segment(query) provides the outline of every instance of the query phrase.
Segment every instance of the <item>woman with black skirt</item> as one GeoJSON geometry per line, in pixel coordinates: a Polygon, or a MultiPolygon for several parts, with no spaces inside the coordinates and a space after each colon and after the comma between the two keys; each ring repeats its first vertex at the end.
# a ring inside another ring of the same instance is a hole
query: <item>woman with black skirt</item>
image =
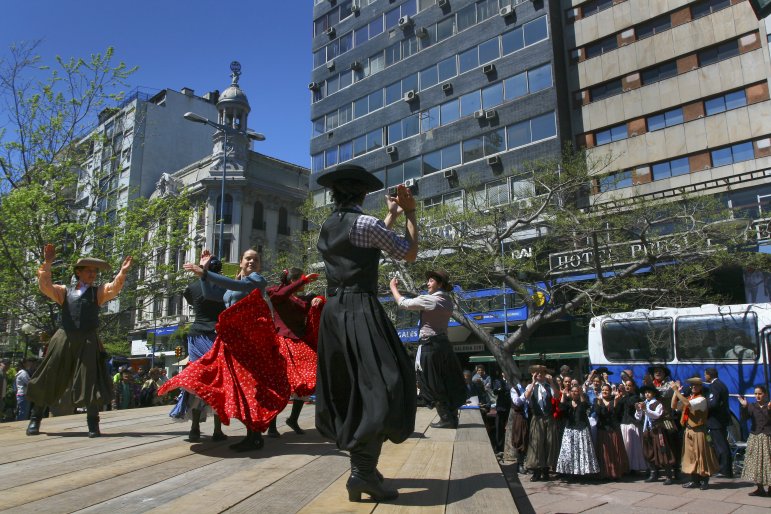
{"type": "Polygon", "coordinates": [[[339,449],[350,451],[351,473],[346,485],[350,501],[360,501],[363,492],[376,501],[393,500],[399,495],[396,490],[386,488],[376,468],[383,442],[387,439],[395,443],[405,441],[414,430],[416,407],[415,369],[377,296],[379,263],[383,250],[393,258],[414,261],[418,250],[415,210],[416,203],[409,189],[398,185],[396,197],[387,197],[388,213],[384,221],[363,213],[361,208],[367,193],[384,188],[380,180],[360,166],[342,165],[320,176],[316,183],[331,189],[335,209],[322,225],[317,246],[325,263],[328,301],[322,313],[319,332],[316,413],[316,427],[322,435],[335,440],[339,449]],[[406,237],[397,236],[390,228],[402,211],[406,217],[406,237]]]}

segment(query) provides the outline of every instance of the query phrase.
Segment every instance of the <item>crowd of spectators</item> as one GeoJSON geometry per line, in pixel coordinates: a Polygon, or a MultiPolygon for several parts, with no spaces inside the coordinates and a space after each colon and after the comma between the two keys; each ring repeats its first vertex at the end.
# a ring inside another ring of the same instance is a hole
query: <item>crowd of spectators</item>
{"type": "MultiPolygon", "coordinates": [[[[164,396],[158,396],[157,391],[168,379],[164,368],[155,367],[148,370],[140,366],[135,372],[128,364],[120,367],[113,377],[113,399],[109,409],[121,409],[154,406],[174,403],[174,392],[164,396]]],[[[39,362],[37,357],[28,357],[13,366],[9,358],[0,360],[0,422],[29,420],[30,404],[26,398],[26,387],[39,362]]],[[[74,408],[57,409],[57,414],[74,413],[74,408]]]]}
{"type": "MultiPolygon", "coordinates": [[[[626,475],[637,476],[642,480],[670,485],[681,479],[683,487],[707,489],[710,477],[733,478],[732,453],[727,440],[727,431],[730,420],[727,388],[714,368],[706,368],[701,376],[693,376],[683,383],[672,380],[670,370],[664,365],[650,366],[644,377],[634,377],[632,370],[624,370],[616,381],[607,367],[593,369],[588,375],[577,375],[566,365],[561,366],[556,376],[544,366],[535,366],[515,384],[509,384],[504,375],[490,377],[482,365],[464,372],[468,405],[478,405],[483,414],[492,444],[500,459],[515,462],[519,473],[530,474],[533,481],[549,480],[551,472],[566,481],[586,479],[618,480],[626,475]]],[[[756,439],[753,448],[748,449],[758,470],[765,470],[771,462],[771,447],[756,450],[761,441],[771,441],[770,405],[766,390],[759,386],[755,391],[755,403],[741,399],[743,416],[752,421],[751,438],[756,439]]],[[[753,495],[771,495],[762,487],[771,485],[771,472],[761,471],[755,473],[746,467],[743,477],[759,485],[753,495]]]]}

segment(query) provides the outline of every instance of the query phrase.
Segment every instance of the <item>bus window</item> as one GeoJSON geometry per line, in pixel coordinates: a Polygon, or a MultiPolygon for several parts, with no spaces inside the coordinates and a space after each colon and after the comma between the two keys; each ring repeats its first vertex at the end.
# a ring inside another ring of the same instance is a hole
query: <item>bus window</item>
{"type": "Polygon", "coordinates": [[[625,362],[630,361],[670,361],[674,357],[672,337],[672,318],[658,318],[656,319],[635,319],[621,320],[611,319],[603,322],[601,328],[602,345],[605,356],[609,361],[625,362]]]}
{"type": "Polygon", "coordinates": [[[757,319],[756,314],[752,312],[737,314],[714,314],[678,317],[675,328],[675,337],[677,348],[678,360],[755,360],[758,354],[757,319]]]}

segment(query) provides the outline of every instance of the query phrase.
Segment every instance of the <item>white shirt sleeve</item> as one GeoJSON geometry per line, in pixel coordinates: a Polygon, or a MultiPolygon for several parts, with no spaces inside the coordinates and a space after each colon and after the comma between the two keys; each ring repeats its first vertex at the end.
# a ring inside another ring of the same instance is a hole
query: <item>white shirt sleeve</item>
{"type": "Polygon", "coordinates": [[[520,406],[524,405],[525,401],[524,396],[519,394],[518,389],[517,391],[516,387],[512,387],[510,391],[510,395],[512,400],[512,404],[519,407],[520,406]]]}
{"type": "Polygon", "coordinates": [[[696,411],[707,411],[707,399],[703,397],[698,397],[693,399],[689,400],[690,406],[690,410],[695,412],[696,411]]]}
{"type": "Polygon", "coordinates": [[[652,411],[646,403],[645,412],[651,420],[655,420],[660,418],[663,414],[663,405],[658,401],[652,411]]]}
{"type": "Polygon", "coordinates": [[[436,306],[436,302],[434,298],[429,295],[421,295],[414,298],[408,298],[402,297],[398,305],[402,309],[414,311],[433,310],[436,306]]]}

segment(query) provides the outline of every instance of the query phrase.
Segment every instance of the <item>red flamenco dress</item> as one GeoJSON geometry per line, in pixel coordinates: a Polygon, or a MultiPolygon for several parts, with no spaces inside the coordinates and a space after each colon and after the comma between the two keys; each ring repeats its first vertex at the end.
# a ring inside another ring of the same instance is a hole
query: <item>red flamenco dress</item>
{"type": "Polygon", "coordinates": [[[217,336],[211,349],[199,359],[189,364],[183,371],[163,385],[158,391],[159,395],[179,387],[188,390],[210,405],[225,425],[229,425],[231,417],[238,419],[249,429],[256,432],[264,432],[274,417],[286,407],[290,393],[290,385],[286,373],[280,372],[288,367],[281,353],[270,310],[259,289],[255,290],[222,312],[219,317],[216,327],[217,336]]]}
{"type": "Polygon", "coordinates": [[[316,384],[318,332],[321,314],[325,301],[324,297],[312,295],[294,295],[296,291],[312,280],[303,275],[300,279],[286,284],[286,278],[282,279],[282,285],[269,287],[266,290],[274,309],[274,321],[276,328],[279,351],[286,361],[286,371],[293,397],[298,398],[309,396],[315,392],[316,384]],[[322,300],[317,306],[311,306],[314,298],[322,300]]]}

